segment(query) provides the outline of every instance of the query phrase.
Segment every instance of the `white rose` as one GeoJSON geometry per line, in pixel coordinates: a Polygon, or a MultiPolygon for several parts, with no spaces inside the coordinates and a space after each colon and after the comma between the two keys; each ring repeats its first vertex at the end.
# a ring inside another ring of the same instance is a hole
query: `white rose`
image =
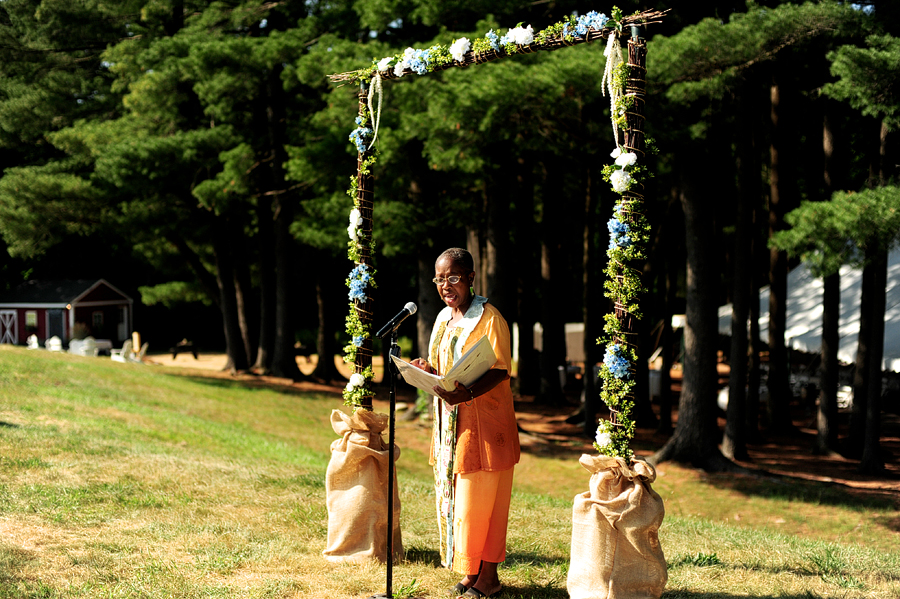
{"type": "Polygon", "coordinates": [[[616,158],[621,154],[621,150],[618,146],[611,152],[610,156],[615,159],[616,158]]]}
{"type": "Polygon", "coordinates": [[[401,60],[395,65],[393,73],[397,77],[402,77],[404,70],[407,66],[406,62],[401,60]]]}
{"type": "Polygon", "coordinates": [[[517,27],[510,30],[509,35],[516,44],[523,45],[527,45],[532,43],[534,39],[533,30],[531,24],[527,28],[517,27]]]}
{"type": "Polygon", "coordinates": [[[349,217],[351,225],[360,226],[362,225],[363,221],[361,214],[358,208],[353,208],[350,213],[350,217],[349,217]]]}
{"type": "Polygon", "coordinates": [[[353,373],[350,378],[347,388],[348,390],[352,390],[354,388],[362,386],[365,384],[365,380],[362,374],[358,373],[353,373]]]}
{"type": "Polygon", "coordinates": [[[471,49],[471,43],[466,37],[455,40],[449,49],[449,52],[456,61],[462,62],[465,54],[471,49]]]}
{"type": "Polygon", "coordinates": [[[350,240],[354,241],[354,242],[358,240],[358,236],[357,229],[356,225],[355,225],[351,223],[348,227],[348,229],[347,229],[350,240]]]}
{"type": "Polygon", "coordinates": [[[631,166],[635,164],[637,160],[636,153],[632,152],[628,152],[626,153],[622,153],[616,158],[615,163],[620,166],[624,167],[627,166],[631,166]]]}
{"type": "Polygon", "coordinates": [[[608,432],[602,431],[598,431],[596,435],[596,441],[597,445],[601,447],[605,447],[611,444],[612,440],[611,436],[608,432]]]}
{"type": "Polygon", "coordinates": [[[388,71],[390,67],[390,63],[393,59],[393,57],[385,57],[378,62],[377,66],[377,70],[383,72],[388,71]]]}
{"type": "Polygon", "coordinates": [[[623,170],[616,170],[611,174],[610,181],[614,190],[619,193],[626,191],[631,180],[631,175],[623,170]]]}

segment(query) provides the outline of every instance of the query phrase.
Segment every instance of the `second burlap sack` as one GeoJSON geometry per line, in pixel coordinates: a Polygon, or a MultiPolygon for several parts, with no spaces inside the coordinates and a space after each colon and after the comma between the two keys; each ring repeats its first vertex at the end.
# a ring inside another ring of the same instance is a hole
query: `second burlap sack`
{"type": "Polygon", "coordinates": [[[619,458],[583,455],[579,461],[591,473],[590,490],[574,497],[570,567],[567,580],[567,589],[571,599],[658,599],[664,590],[667,579],[667,567],[657,534],[665,513],[663,500],[650,486],[657,476],[653,466],[636,459],[631,465],[619,458]]]}
{"type": "MultiPolygon", "coordinates": [[[[357,563],[373,559],[387,562],[387,536],[389,447],[381,435],[388,423],[388,415],[358,409],[350,416],[338,410],[333,410],[331,420],[333,430],[341,437],[331,444],[331,457],[326,472],[326,502],[328,513],[328,526],[327,543],[324,555],[328,561],[357,563]]],[[[395,558],[403,555],[400,521],[400,502],[395,468],[393,480],[393,551],[395,558]]],[[[399,448],[395,447],[394,461],[399,457],[399,448]]]]}

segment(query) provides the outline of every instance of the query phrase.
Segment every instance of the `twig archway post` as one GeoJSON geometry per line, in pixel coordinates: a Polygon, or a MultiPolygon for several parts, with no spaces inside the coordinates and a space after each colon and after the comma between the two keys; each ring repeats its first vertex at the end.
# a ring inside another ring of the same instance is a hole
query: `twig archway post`
{"type": "Polygon", "coordinates": [[[373,260],[373,176],[370,170],[376,159],[372,144],[377,136],[380,105],[376,112],[373,101],[383,81],[459,67],[467,67],[526,53],[551,50],[607,39],[607,67],[603,79],[611,94],[611,113],[615,143],[615,165],[604,167],[604,177],[621,196],[609,225],[611,238],[605,295],[615,303],[615,310],[606,316],[607,350],[601,372],[604,382],[601,396],[612,412],[612,419],[599,427],[595,447],[602,453],[631,460],[629,444],[634,426],[628,415],[633,404],[634,366],[636,361],[635,320],[639,318],[638,295],[643,290],[635,263],[644,258],[644,248],[648,238],[640,177],[647,172],[643,162],[645,154],[644,114],[646,71],[646,42],[638,36],[639,27],[660,22],[666,11],[645,11],[625,16],[615,7],[610,18],[595,12],[561,21],[535,34],[530,26],[510,29],[503,37],[493,31],[471,42],[466,38],[457,39],[449,48],[437,44],[425,50],[407,49],[403,54],[376,61],[365,69],[330,75],[330,80],[336,84],[356,83],[360,85],[357,127],[349,137],[357,146],[357,173],[348,192],[354,202],[348,229],[350,239],[348,255],[355,265],[348,279],[351,304],[346,326],[352,342],[345,347],[345,361],[353,366],[353,374],[344,392],[345,404],[358,409],[371,410],[374,395],[369,386],[373,377],[371,330],[375,305],[367,291],[375,286],[373,260]],[[627,62],[622,63],[618,38],[629,33],[627,62]]]}

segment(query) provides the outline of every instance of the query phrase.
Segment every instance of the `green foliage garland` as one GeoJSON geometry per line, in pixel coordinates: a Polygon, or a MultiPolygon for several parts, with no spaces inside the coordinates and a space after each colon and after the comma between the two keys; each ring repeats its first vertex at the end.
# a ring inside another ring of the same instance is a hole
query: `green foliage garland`
{"type": "MultiPolygon", "coordinates": [[[[355,371],[359,350],[370,340],[371,326],[363,323],[359,316],[359,307],[367,301],[366,291],[377,287],[375,280],[376,270],[362,263],[362,255],[366,253],[373,254],[375,244],[373,235],[360,235],[359,227],[363,222],[360,214],[359,187],[360,178],[371,174],[371,168],[377,161],[375,154],[368,154],[371,137],[371,116],[367,108],[361,106],[360,113],[356,120],[357,128],[350,134],[350,139],[357,147],[359,156],[357,174],[351,177],[350,187],[347,192],[353,201],[348,229],[348,258],[356,264],[345,282],[350,290],[349,311],[345,321],[346,331],[352,341],[343,347],[344,361],[355,371]]],[[[360,372],[354,372],[343,392],[344,405],[361,408],[363,399],[372,395],[371,384],[374,377],[374,372],[370,364],[360,372]]]]}
{"type": "Polygon", "coordinates": [[[612,31],[622,32],[626,25],[656,23],[666,12],[652,11],[636,12],[626,17],[620,8],[612,7],[612,17],[593,11],[581,16],[570,16],[533,34],[530,25],[524,29],[521,23],[502,34],[491,30],[485,36],[473,39],[464,53],[453,55],[452,46],[436,44],[424,50],[408,48],[401,54],[385,57],[380,59],[374,58],[370,66],[353,71],[331,75],[332,82],[368,82],[380,72],[384,78],[396,78],[414,72],[421,75],[452,66],[474,64],[491,59],[544,49],[551,49],[604,37],[612,31]]]}
{"type": "MultiPolygon", "coordinates": [[[[650,227],[643,213],[643,202],[640,195],[632,191],[648,173],[645,166],[637,164],[638,155],[618,147],[611,153],[616,163],[604,166],[602,176],[620,196],[608,224],[611,239],[607,252],[608,260],[605,272],[604,295],[615,303],[614,311],[604,316],[604,337],[597,340],[607,347],[599,374],[603,382],[600,397],[610,409],[610,418],[601,420],[598,425],[594,446],[599,453],[632,462],[633,454],[630,444],[634,436],[635,423],[630,417],[634,406],[635,366],[638,358],[634,341],[634,324],[641,316],[638,298],[644,290],[640,277],[640,271],[633,265],[646,259],[645,248],[649,240],[650,227]]],[[[618,143],[618,130],[627,128],[626,114],[634,105],[634,98],[624,94],[630,71],[626,63],[615,64],[620,57],[611,55],[606,60],[614,61],[607,80],[613,102],[611,107],[613,131],[618,143]]],[[[618,52],[618,45],[610,41],[608,47],[618,52]]]]}

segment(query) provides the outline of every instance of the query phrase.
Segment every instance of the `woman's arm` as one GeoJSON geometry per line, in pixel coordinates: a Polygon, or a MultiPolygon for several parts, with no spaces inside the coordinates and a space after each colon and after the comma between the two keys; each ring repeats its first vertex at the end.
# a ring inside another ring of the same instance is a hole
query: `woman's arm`
{"type": "Polygon", "coordinates": [[[448,391],[439,386],[433,388],[434,393],[442,398],[450,405],[455,405],[474,400],[479,396],[487,393],[499,384],[508,378],[508,372],[504,369],[490,369],[485,374],[469,387],[467,388],[458,381],[454,390],[448,391]]]}

